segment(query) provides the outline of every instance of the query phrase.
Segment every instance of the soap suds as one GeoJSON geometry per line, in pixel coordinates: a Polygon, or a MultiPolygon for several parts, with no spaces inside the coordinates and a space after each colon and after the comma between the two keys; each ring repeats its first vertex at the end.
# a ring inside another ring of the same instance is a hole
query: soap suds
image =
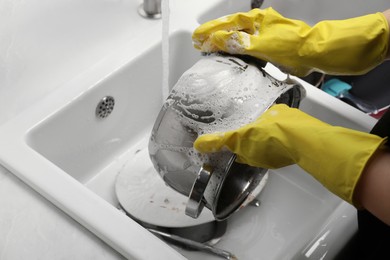
{"type": "Polygon", "coordinates": [[[198,152],[193,148],[193,143],[199,135],[218,132],[220,135],[224,132],[238,128],[254,121],[283,93],[291,86],[276,81],[266,73],[255,66],[247,63],[238,58],[213,55],[209,55],[200,60],[184,73],[173,88],[163,106],[161,120],[158,124],[158,128],[153,130],[149,145],[149,152],[156,169],[158,169],[161,175],[171,172],[185,171],[193,166],[216,165],[226,166],[227,161],[231,158],[231,153],[222,153],[205,155],[198,152]],[[186,163],[180,164],[184,154],[186,163]]]}
{"type": "Polygon", "coordinates": [[[236,32],[231,35],[230,39],[227,40],[225,44],[226,51],[229,53],[240,54],[244,54],[246,49],[250,48],[250,35],[244,32],[236,32]]]}

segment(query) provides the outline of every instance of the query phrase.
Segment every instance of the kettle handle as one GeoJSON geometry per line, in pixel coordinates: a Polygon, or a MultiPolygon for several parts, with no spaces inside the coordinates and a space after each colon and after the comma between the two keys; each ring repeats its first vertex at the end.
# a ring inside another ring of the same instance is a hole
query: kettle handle
{"type": "Polygon", "coordinates": [[[193,218],[198,218],[198,217],[202,211],[205,205],[205,202],[203,198],[204,193],[210,179],[212,172],[202,167],[200,167],[197,178],[194,183],[191,190],[188,201],[186,205],[185,214],[193,218]]]}

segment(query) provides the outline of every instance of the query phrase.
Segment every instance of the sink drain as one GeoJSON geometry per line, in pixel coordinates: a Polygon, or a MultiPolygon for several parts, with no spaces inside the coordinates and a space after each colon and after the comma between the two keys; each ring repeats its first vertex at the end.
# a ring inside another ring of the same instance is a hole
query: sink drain
{"type": "Polygon", "coordinates": [[[96,116],[99,118],[103,119],[109,116],[112,112],[114,108],[115,104],[115,99],[111,96],[106,96],[102,98],[98,104],[96,110],[96,116]]]}

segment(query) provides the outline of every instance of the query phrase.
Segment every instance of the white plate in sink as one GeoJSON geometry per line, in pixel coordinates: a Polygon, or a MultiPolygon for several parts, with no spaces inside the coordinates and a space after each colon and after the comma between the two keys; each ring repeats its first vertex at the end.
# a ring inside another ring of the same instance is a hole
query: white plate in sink
{"type": "Polygon", "coordinates": [[[127,213],[137,220],[153,225],[163,227],[187,227],[207,223],[215,220],[210,210],[205,208],[200,216],[196,219],[191,218],[185,214],[185,209],[188,198],[167,186],[154,168],[149,156],[147,147],[136,153],[134,157],[117,176],[115,188],[117,197],[121,205],[127,213]]]}

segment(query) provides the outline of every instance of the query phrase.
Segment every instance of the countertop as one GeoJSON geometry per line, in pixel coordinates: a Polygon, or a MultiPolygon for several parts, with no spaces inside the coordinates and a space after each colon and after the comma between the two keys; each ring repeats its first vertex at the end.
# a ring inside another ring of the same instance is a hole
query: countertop
{"type": "Polygon", "coordinates": [[[29,187],[4,168],[0,166],[0,203],[1,207],[0,228],[1,232],[0,239],[0,259],[5,260],[32,259],[38,259],[42,260],[47,259],[100,259],[111,260],[124,258],[98,238],[49,202],[29,187]]]}

